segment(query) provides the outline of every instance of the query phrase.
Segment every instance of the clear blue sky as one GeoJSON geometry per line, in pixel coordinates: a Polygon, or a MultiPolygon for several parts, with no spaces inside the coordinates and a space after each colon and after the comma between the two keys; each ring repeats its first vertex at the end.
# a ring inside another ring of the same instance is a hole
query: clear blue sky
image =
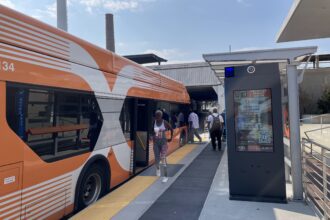
{"type": "MultiPolygon", "coordinates": [[[[275,42],[275,38],[292,4],[292,0],[68,0],[69,26],[69,32],[102,47],[105,47],[105,13],[115,13],[115,28],[116,52],[122,55],[153,52],[173,62],[192,61],[202,60],[202,54],[214,52],[227,52],[230,44],[233,51],[240,50],[314,45],[319,46],[319,53],[330,52],[330,39],[277,44],[275,42]]],[[[56,0],[0,0],[0,3],[4,4],[24,13],[44,21],[52,25],[56,25],[56,0]]]]}

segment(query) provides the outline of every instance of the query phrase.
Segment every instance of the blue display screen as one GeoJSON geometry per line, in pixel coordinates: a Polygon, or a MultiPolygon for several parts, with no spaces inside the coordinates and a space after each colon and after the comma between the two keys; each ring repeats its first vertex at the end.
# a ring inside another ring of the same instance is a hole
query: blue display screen
{"type": "Polygon", "coordinates": [[[234,67],[225,67],[225,78],[234,77],[235,73],[234,75],[235,70],[234,72],[234,67]]]}

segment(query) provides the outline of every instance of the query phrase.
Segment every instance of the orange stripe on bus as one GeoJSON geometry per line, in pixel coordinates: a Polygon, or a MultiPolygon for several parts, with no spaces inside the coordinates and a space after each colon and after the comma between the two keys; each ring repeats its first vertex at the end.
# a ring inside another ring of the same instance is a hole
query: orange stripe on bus
{"type": "Polygon", "coordinates": [[[2,55],[6,55],[17,58],[24,59],[28,61],[31,61],[40,63],[55,67],[65,69],[70,70],[69,66],[60,66],[59,64],[47,63],[47,62],[36,59],[30,57],[30,58],[19,55],[6,52],[2,51],[1,52],[0,56],[2,55]]]}
{"type": "Polygon", "coordinates": [[[58,54],[67,59],[69,58],[69,54],[65,54],[61,52],[38,45],[34,43],[27,42],[17,39],[6,40],[5,38],[12,38],[9,36],[7,36],[3,34],[0,34],[0,36],[2,39],[2,41],[7,43],[13,45],[27,49],[29,49],[33,51],[37,51],[42,54],[45,54],[54,56],[54,54],[58,54]],[[36,48],[38,49],[33,49],[29,46],[31,45],[36,48]],[[48,52],[51,52],[51,54],[48,54],[48,52]]]}
{"type": "Polygon", "coordinates": [[[72,89],[87,91],[92,91],[88,83],[79,76],[71,73],[40,66],[6,58],[7,61],[10,62],[15,63],[15,74],[8,74],[0,73],[0,80],[3,80],[28,84],[54,87],[72,89]]]}
{"type": "MultiPolygon", "coordinates": [[[[32,212],[38,209],[46,207],[44,206],[38,206],[38,205],[36,202],[34,205],[32,201],[31,203],[26,204],[22,206],[25,207],[25,210],[29,209],[29,212],[32,212]],[[37,207],[34,207],[35,206],[37,207]]],[[[59,199],[63,196],[62,193],[58,193],[58,194],[52,197],[49,197],[52,195],[47,195],[49,196],[44,199],[37,202],[41,203],[45,201],[50,200],[48,203],[49,203],[53,202],[59,199]]],[[[19,216],[19,214],[21,210],[19,208],[19,210],[12,213],[7,214],[3,216],[2,217],[2,218],[6,218],[17,215],[19,216]]],[[[71,192],[69,192],[69,193],[65,195],[65,200],[67,199],[69,198],[66,198],[71,196],[71,192]]],[[[4,212],[7,212],[11,210],[8,210],[4,212]]]]}
{"type": "MultiPolygon", "coordinates": [[[[6,198],[2,200],[0,200],[0,204],[6,201],[5,200],[7,200],[7,201],[13,199],[17,197],[17,201],[21,196],[21,195],[28,194],[39,189],[61,181],[67,179],[72,177],[70,176],[72,175],[68,175],[68,176],[58,179],[55,181],[44,184],[42,184],[37,188],[29,189],[23,192],[21,190],[21,193],[17,194],[14,195],[6,198]]],[[[47,190],[51,188],[53,188],[61,184],[64,184],[69,181],[69,180],[68,180],[63,182],[46,189],[45,190],[47,190]]],[[[8,206],[8,204],[11,204],[15,202],[11,202],[4,205],[8,206]]],[[[38,192],[40,192],[45,191],[43,190],[42,190],[38,192]]],[[[1,204],[0,207],[2,206],[1,204]]],[[[70,180],[71,181],[71,179],[70,180]]]]}
{"type": "MultiPolygon", "coordinates": [[[[19,22],[26,21],[27,21],[27,16],[21,15],[23,14],[16,13],[16,16],[14,16],[10,13],[14,12],[9,9],[4,7],[0,10],[2,10],[3,14],[13,19],[18,20],[16,21],[2,17],[0,18],[7,21],[19,27],[22,27],[30,30],[42,35],[44,35],[48,37],[64,43],[68,45],[68,42],[64,40],[59,37],[56,37],[46,33],[43,33],[43,32],[30,27],[28,26],[30,25],[35,26],[37,28],[43,29],[43,27],[37,27],[39,26],[35,24],[33,25],[32,24],[27,22],[22,22],[26,25],[24,25],[19,22]]],[[[28,20],[32,20],[30,17],[28,20]]],[[[40,21],[34,20],[38,22],[40,21]]]]}
{"type": "Polygon", "coordinates": [[[52,56],[43,55],[43,57],[40,53],[32,52],[28,50],[24,49],[18,50],[18,48],[13,46],[9,46],[5,44],[1,43],[0,44],[0,48],[7,49],[5,50],[10,50],[18,53],[22,53],[27,55],[37,57],[39,58],[48,60],[53,62],[57,62],[67,66],[71,65],[71,63],[67,61],[64,61],[60,59],[51,57],[52,56]]]}
{"type": "Polygon", "coordinates": [[[43,198],[49,196],[49,194],[56,193],[56,192],[61,190],[61,188],[57,188],[55,187],[62,186],[62,188],[67,187],[71,187],[72,180],[69,180],[65,182],[64,183],[53,186],[38,192],[36,192],[33,194],[28,196],[34,196],[38,194],[43,194],[41,195],[36,197],[28,201],[24,201],[27,199],[23,197],[22,202],[22,204],[26,205],[27,204],[32,202],[43,198]]]}
{"type": "Polygon", "coordinates": [[[111,179],[110,188],[112,188],[117,185],[128,179],[130,175],[129,171],[124,170],[120,165],[114,153],[113,153],[108,156],[108,160],[110,164],[111,172],[111,179]]]}
{"type": "MultiPolygon", "coordinates": [[[[58,208],[63,207],[64,210],[65,206],[65,201],[68,199],[66,198],[65,198],[61,200],[52,204],[50,204],[53,202],[49,202],[51,203],[46,205],[41,207],[37,207],[37,208],[31,211],[32,212],[41,208],[40,212],[42,212],[46,210],[48,211],[46,212],[50,212],[57,209],[58,208]],[[54,207],[50,209],[49,209],[50,207],[54,207]]],[[[39,214],[39,212],[37,212],[31,215],[30,213],[30,215],[28,214],[26,215],[27,219],[31,219],[33,218],[39,214]]],[[[40,219],[39,217],[38,219],[40,219]]]]}
{"type": "Polygon", "coordinates": [[[36,30],[33,30],[27,27],[20,26],[21,28],[21,29],[15,24],[13,24],[14,23],[10,21],[5,18],[0,18],[1,26],[6,26],[4,27],[10,28],[16,31],[22,32],[23,33],[28,34],[37,38],[39,38],[41,39],[57,45],[58,46],[63,47],[67,49],[69,49],[69,45],[67,44],[65,44],[59,43],[53,40],[49,37],[48,37],[44,34],[38,33],[36,30]],[[4,23],[5,22],[10,23],[11,25],[4,23]],[[24,30],[22,29],[26,29],[29,31],[24,30]],[[39,37],[38,35],[39,34],[39,37]]]}
{"type": "Polygon", "coordinates": [[[13,201],[9,203],[3,205],[5,209],[6,211],[3,212],[9,211],[13,209],[22,205],[25,205],[33,203],[40,200],[41,201],[46,200],[52,194],[56,193],[62,189],[60,188],[54,189],[55,187],[63,185],[62,187],[66,187],[70,188],[71,186],[71,185],[72,180],[62,183],[64,184],[59,184],[55,186],[48,188],[38,192],[33,193],[35,194],[30,195],[30,197],[34,196],[37,194],[42,194],[30,200],[26,201],[24,200],[28,200],[26,198],[22,198],[22,202],[20,204],[20,199],[18,196],[18,200],[13,201]],[[12,205],[16,203],[19,203],[16,205],[12,205]],[[43,193],[46,192],[48,193],[43,193]],[[7,209],[5,208],[8,207],[7,209]]]}
{"type": "MultiPolygon", "coordinates": [[[[2,28],[2,27],[7,25],[1,24],[0,29],[1,30],[6,33],[14,35],[19,37],[24,38],[39,44],[48,46],[61,51],[63,52],[70,53],[69,48],[63,49],[65,48],[61,48],[55,45],[50,44],[50,42],[46,43],[47,42],[43,42],[39,40],[38,41],[38,37],[34,38],[28,37],[21,34],[15,33],[15,32],[11,30],[7,30],[2,28]]],[[[25,31],[19,30],[17,31],[19,32],[23,32],[25,31]]],[[[30,33],[26,33],[30,35],[32,34],[30,33]]],[[[10,26],[9,28],[11,28],[10,26]]]]}

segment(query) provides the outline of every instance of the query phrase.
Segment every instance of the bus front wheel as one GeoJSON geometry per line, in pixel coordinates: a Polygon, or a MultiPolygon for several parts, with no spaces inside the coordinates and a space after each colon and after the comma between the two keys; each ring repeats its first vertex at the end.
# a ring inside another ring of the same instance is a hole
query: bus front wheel
{"type": "Polygon", "coordinates": [[[79,187],[79,191],[77,200],[77,204],[78,210],[81,210],[98,200],[101,196],[103,196],[106,191],[105,182],[106,182],[104,172],[99,165],[95,164],[96,165],[93,165],[85,172],[80,185],[79,187]]]}

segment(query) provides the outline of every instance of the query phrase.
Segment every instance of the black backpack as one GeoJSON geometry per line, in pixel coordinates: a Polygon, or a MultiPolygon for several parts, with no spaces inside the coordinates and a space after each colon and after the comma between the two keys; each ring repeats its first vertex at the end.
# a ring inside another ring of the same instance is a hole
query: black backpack
{"type": "Polygon", "coordinates": [[[221,122],[219,116],[221,115],[217,115],[216,118],[212,113],[213,121],[212,126],[210,130],[211,132],[214,131],[220,131],[222,128],[221,122]]]}

